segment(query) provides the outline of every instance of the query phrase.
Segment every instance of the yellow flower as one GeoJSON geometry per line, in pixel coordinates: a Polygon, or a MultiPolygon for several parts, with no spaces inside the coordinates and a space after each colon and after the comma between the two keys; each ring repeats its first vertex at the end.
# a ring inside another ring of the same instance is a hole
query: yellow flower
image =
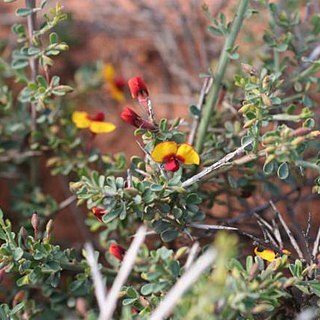
{"type": "Polygon", "coordinates": [[[167,142],[163,142],[158,144],[154,149],[151,155],[154,161],[165,164],[164,166],[166,170],[174,172],[178,170],[180,166],[180,162],[186,165],[191,165],[195,164],[199,166],[200,160],[199,154],[193,149],[193,147],[187,144],[181,144],[179,147],[176,142],[169,141],[167,142]]]}
{"type": "MultiPolygon", "coordinates": [[[[259,256],[263,259],[270,262],[274,261],[277,258],[278,254],[276,254],[273,250],[269,249],[264,249],[266,250],[259,251],[257,247],[254,249],[254,253],[258,256],[259,256]]],[[[291,256],[291,252],[286,249],[284,249],[283,248],[282,253],[289,256],[290,254],[291,256]]]]}
{"type": "Polygon", "coordinates": [[[109,122],[105,122],[104,120],[105,116],[103,112],[99,112],[93,116],[90,115],[86,112],[78,111],[74,111],[72,115],[72,121],[76,126],[76,127],[81,129],[86,128],[88,128],[93,134],[108,133],[114,131],[116,127],[115,125],[109,122]]]}
{"type": "Polygon", "coordinates": [[[257,246],[254,250],[254,253],[258,256],[262,258],[262,259],[270,262],[274,261],[276,257],[276,253],[273,250],[269,249],[265,249],[259,252],[257,246]]]}
{"type": "Polygon", "coordinates": [[[125,80],[121,77],[116,76],[114,67],[109,63],[108,63],[103,66],[102,73],[102,77],[106,83],[108,89],[113,99],[119,102],[123,102],[125,98],[125,97],[123,92],[125,84],[125,80]]]}

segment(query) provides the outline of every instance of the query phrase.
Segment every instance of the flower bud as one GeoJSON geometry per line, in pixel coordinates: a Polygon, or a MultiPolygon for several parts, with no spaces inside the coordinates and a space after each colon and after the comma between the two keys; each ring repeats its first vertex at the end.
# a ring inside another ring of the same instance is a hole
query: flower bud
{"type": "Polygon", "coordinates": [[[76,192],[78,191],[83,187],[84,183],[85,182],[80,181],[78,182],[70,182],[69,185],[70,191],[75,193],[76,192]]]}
{"type": "Polygon", "coordinates": [[[155,128],[155,126],[151,123],[146,120],[142,119],[135,111],[128,107],[125,107],[121,114],[121,117],[124,121],[137,128],[140,128],[150,130],[154,130],[155,128]]]}
{"type": "Polygon", "coordinates": [[[261,98],[263,103],[266,107],[270,107],[272,106],[272,102],[270,98],[265,94],[261,94],[261,98]]]}
{"type": "Polygon", "coordinates": [[[128,84],[132,97],[133,98],[137,98],[138,100],[142,99],[142,100],[147,98],[149,95],[147,88],[142,78],[140,77],[136,77],[129,79],[128,84]]]}
{"type": "Polygon", "coordinates": [[[257,70],[252,66],[248,64],[242,63],[241,62],[241,66],[244,72],[246,72],[246,73],[251,75],[255,75],[257,74],[257,70]]]}
{"type": "Polygon", "coordinates": [[[91,210],[95,217],[101,222],[103,222],[102,217],[103,219],[103,216],[107,213],[105,209],[103,208],[95,207],[94,206],[91,210]]]}
{"type": "Polygon", "coordinates": [[[304,136],[312,131],[311,130],[310,128],[300,127],[302,128],[299,128],[295,130],[290,133],[290,136],[295,137],[304,136]]]}
{"type": "Polygon", "coordinates": [[[119,260],[122,261],[124,257],[125,253],[125,249],[119,245],[114,243],[112,243],[109,248],[109,253],[119,260]]]}

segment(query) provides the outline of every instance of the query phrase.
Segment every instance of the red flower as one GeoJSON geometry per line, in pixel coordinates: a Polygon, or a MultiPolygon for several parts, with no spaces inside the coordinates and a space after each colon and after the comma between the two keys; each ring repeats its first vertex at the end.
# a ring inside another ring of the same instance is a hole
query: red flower
{"type": "Polygon", "coordinates": [[[102,208],[97,207],[93,207],[92,210],[92,212],[97,219],[101,222],[103,222],[102,218],[104,218],[102,217],[106,214],[106,210],[102,208]]]}
{"type": "Polygon", "coordinates": [[[125,86],[126,81],[125,80],[123,77],[117,77],[114,79],[114,83],[117,88],[122,91],[123,91],[123,90],[125,86]]]}
{"type": "Polygon", "coordinates": [[[142,99],[146,99],[149,95],[147,88],[142,78],[140,77],[135,77],[130,79],[129,78],[128,84],[131,94],[133,98],[137,98],[138,100],[142,99]]]}
{"type": "Polygon", "coordinates": [[[121,117],[124,121],[137,128],[140,128],[150,130],[154,130],[155,128],[155,126],[151,123],[141,118],[135,111],[128,107],[125,107],[121,114],[121,117]]]}
{"type": "Polygon", "coordinates": [[[119,260],[122,261],[125,254],[125,249],[119,245],[114,243],[112,243],[109,248],[109,253],[119,260]]]}

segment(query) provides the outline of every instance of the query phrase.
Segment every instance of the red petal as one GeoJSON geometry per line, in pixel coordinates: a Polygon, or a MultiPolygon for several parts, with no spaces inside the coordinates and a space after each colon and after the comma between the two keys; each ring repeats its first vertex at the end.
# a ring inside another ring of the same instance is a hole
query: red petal
{"type": "Polygon", "coordinates": [[[165,169],[169,171],[174,172],[178,170],[180,166],[179,167],[179,162],[174,158],[171,159],[165,163],[165,169]]]}
{"type": "Polygon", "coordinates": [[[148,91],[146,86],[142,78],[140,77],[135,77],[130,79],[129,78],[128,84],[131,94],[133,98],[145,98],[149,96],[148,91]]]}
{"type": "Polygon", "coordinates": [[[112,255],[119,260],[122,261],[125,254],[125,249],[119,245],[112,243],[109,248],[109,251],[111,255],[112,255]]]}

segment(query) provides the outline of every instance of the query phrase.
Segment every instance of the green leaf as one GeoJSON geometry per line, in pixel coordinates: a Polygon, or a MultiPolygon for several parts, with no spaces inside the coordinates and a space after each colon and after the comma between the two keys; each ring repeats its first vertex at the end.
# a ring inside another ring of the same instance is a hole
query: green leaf
{"type": "Polygon", "coordinates": [[[278,168],[277,173],[278,177],[283,180],[287,178],[288,178],[289,174],[289,168],[287,163],[285,162],[283,162],[278,168]]]}
{"type": "Polygon", "coordinates": [[[25,305],[24,301],[20,303],[15,306],[10,313],[10,315],[14,315],[24,308],[24,303],[25,305]]]}
{"type": "Polygon", "coordinates": [[[137,298],[127,298],[123,300],[122,303],[124,306],[132,304],[136,301],[137,301],[137,298]]]}
{"type": "Polygon", "coordinates": [[[175,240],[178,236],[178,232],[175,230],[169,229],[164,231],[160,234],[161,238],[164,242],[169,242],[175,240]]]}
{"type": "Polygon", "coordinates": [[[195,105],[191,105],[189,108],[190,111],[192,115],[197,116],[195,117],[199,117],[201,113],[200,109],[195,105]]]}
{"type": "Polygon", "coordinates": [[[21,259],[23,255],[24,252],[23,249],[22,249],[18,247],[14,249],[12,253],[13,253],[13,257],[15,261],[17,261],[21,259]]]}
{"type": "Polygon", "coordinates": [[[20,16],[21,17],[25,17],[31,15],[33,13],[33,9],[29,8],[18,8],[16,11],[16,15],[20,16]]]}
{"type": "Polygon", "coordinates": [[[54,32],[50,34],[49,38],[50,44],[54,44],[58,43],[59,39],[57,33],[54,32]]]}
{"type": "Polygon", "coordinates": [[[146,284],[141,287],[141,292],[144,296],[149,295],[153,292],[153,284],[146,284]]]}
{"type": "Polygon", "coordinates": [[[272,173],[274,169],[274,163],[272,160],[271,162],[264,164],[263,168],[263,172],[267,175],[273,174],[272,173]]]}
{"type": "Polygon", "coordinates": [[[159,184],[152,184],[150,187],[150,189],[154,192],[159,192],[163,190],[163,186],[159,184]]]}
{"type": "Polygon", "coordinates": [[[216,36],[223,36],[224,34],[224,33],[220,28],[212,27],[214,26],[209,26],[208,29],[209,32],[216,36]]]}
{"type": "Polygon", "coordinates": [[[116,218],[120,215],[121,211],[120,211],[116,209],[114,210],[113,210],[104,215],[102,219],[104,223],[108,223],[115,219],[116,218]]]}

